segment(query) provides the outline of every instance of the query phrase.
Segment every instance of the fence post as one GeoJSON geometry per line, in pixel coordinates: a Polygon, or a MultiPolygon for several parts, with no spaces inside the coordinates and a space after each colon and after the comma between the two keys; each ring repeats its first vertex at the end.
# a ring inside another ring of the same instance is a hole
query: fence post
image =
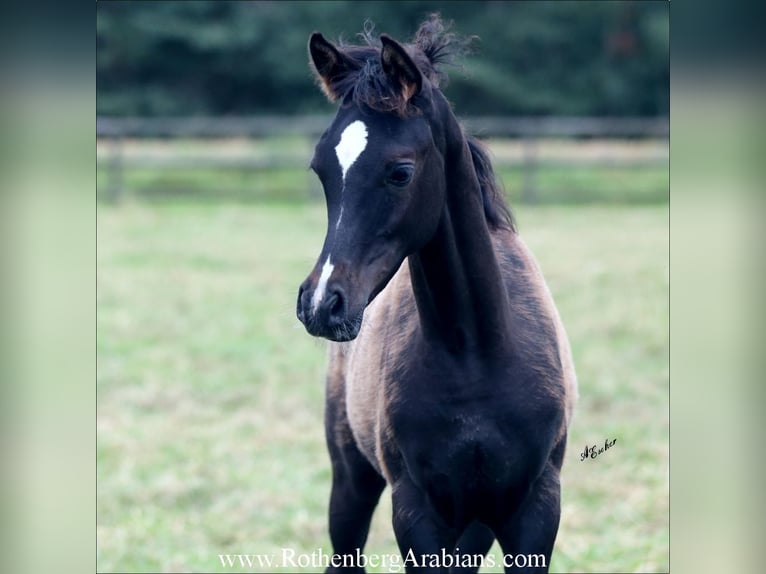
{"type": "Polygon", "coordinates": [[[537,140],[532,136],[527,136],[522,139],[523,157],[523,162],[522,203],[536,203],[538,199],[537,194],[536,178],[537,164],[537,140]]]}
{"type": "Polygon", "coordinates": [[[116,204],[121,201],[123,190],[123,143],[121,135],[115,134],[110,140],[109,146],[110,150],[108,165],[108,198],[111,203],[116,204]]]}

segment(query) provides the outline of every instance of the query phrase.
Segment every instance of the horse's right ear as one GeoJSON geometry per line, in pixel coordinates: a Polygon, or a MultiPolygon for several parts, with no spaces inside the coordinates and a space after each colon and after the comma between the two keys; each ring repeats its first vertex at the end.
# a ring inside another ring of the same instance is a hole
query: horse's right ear
{"type": "Polygon", "coordinates": [[[331,102],[336,101],[340,95],[335,90],[334,85],[347,74],[354,70],[353,62],[338,50],[333,44],[329,42],[318,32],[313,32],[310,37],[308,46],[312,67],[323,91],[331,102]]]}

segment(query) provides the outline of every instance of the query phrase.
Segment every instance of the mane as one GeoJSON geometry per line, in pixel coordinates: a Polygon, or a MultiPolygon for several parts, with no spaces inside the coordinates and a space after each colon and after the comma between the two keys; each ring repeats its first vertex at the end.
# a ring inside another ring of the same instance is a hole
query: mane
{"type": "MultiPolygon", "coordinates": [[[[350,59],[356,71],[331,79],[331,91],[339,95],[344,105],[355,105],[386,113],[394,113],[402,117],[409,117],[420,113],[412,99],[408,101],[404,97],[399,86],[395,86],[384,72],[380,61],[381,41],[374,31],[374,27],[368,20],[359,36],[365,44],[357,45],[339,43],[338,49],[350,59]]],[[[437,89],[446,86],[448,79],[444,66],[459,67],[459,59],[471,51],[471,45],[476,37],[462,37],[450,31],[451,21],[445,24],[438,14],[432,14],[420,25],[411,43],[402,45],[426,78],[437,89]]],[[[486,221],[491,229],[507,229],[515,232],[515,221],[506,202],[502,187],[496,176],[486,149],[479,141],[466,135],[467,140],[482,195],[486,221]]]]}
{"type": "Polygon", "coordinates": [[[515,219],[510,208],[506,203],[504,190],[494,171],[486,146],[474,137],[466,136],[467,141],[471,154],[475,171],[479,182],[482,196],[485,218],[490,229],[506,229],[516,233],[515,219]]]}

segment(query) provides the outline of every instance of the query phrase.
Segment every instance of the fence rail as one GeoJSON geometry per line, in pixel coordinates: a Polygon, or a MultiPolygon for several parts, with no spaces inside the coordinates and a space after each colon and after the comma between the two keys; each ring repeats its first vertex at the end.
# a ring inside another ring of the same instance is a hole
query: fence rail
{"type": "MultiPolygon", "coordinates": [[[[296,153],[277,154],[267,157],[229,157],[209,155],[195,155],[161,156],[124,153],[123,142],[127,139],[216,139],[239,138],[257,139],[278,136],[298,135],[310,138],[320,136],[333,117],[325,115],[294,116],[159,118],[125,118],[97,117],[96,130],[98,139],[107,141],[106,152],[97,157],[98,163],[108,171],[109,197],[116,202],[123,193],[123,171],[128,168],[181,169],[202,168],[258,170],[280,167],[304,167],[307,159],[296,153]]],[[[536,171],[545,166],[572,167],[576,166],[633,167],[668,164],[668,149],[665,145],[660,152],[639,157],[540,158],[538,142],[547,139],[644,139],[667,140],[669,136],[669,118],[619,118],[573,117],[536,118],[518,117],[475,117],[463,120],[465,131],[483,138],[510,138],[521,142],[521,156],[517,158],[503,158],[497,163],[509,166],[521,166],[523,170],[522,198],[530,203],[536,200],[536,171]]]]}
{"type": "MultiPolygon", "coordinates": [[[[329,124],[334,116],[322,115],[298,116],[212,117],[177,118],[97,117],[97,137],[162,138],[206,138],[259,137],[295,134],[309,136],[319,136],[329,124]]],[[[558,117],[544,118],[484,116],[464,119],[463,123],[467,131],[482,137],[507,137],[512,138],[527,137],[540,138],[563,137],[594,137],[617,138],[641,137],[664,138],[669,137],[669,121],[667,117],[654,118],[628,117],[611,118],[595,117],[558,117]]]]}

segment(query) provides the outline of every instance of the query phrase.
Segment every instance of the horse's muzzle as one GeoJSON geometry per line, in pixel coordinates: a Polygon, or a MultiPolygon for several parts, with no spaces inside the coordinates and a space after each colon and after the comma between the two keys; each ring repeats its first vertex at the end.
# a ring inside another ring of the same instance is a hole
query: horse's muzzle
{"type": "Polygon", "coordinates": [[[314,290],[311,280],[307,279],[299,288],[296,310],[298,319],[302,322],[309,334],[338,342],[343,342],[355,339],[358,334],[361,325],[362,313],[350,316],[348,298],[342,288],[336,284],[328,285],[326,291],[320,301],[315,304],[313,300],[314,290]]]}

